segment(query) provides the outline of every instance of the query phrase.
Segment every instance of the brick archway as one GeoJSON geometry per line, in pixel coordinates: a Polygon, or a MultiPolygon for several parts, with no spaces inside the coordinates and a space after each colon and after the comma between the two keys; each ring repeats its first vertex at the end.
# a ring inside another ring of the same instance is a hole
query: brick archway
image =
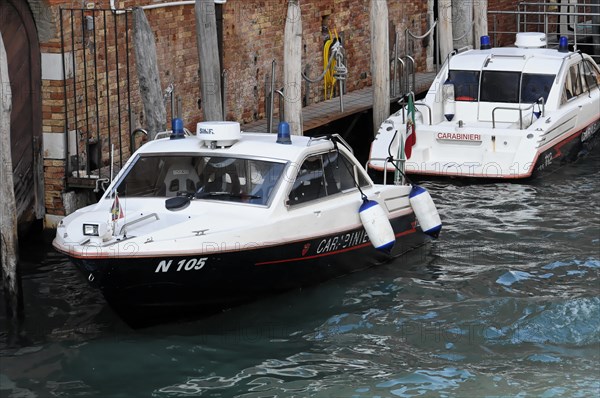
{"type": "Polygon", "coordinates": [[[8,63],[8,72],[12,94],[11,135],[11,153],[12,157],[15,195],[19,225],[24,226],[34,219],[43,217],[43,205],[43,182],[41,152],[42,137],[41,118],[41,67],[39,43],[36,26],[28,3],[22,0],[0,0],[0,29],[6,50],[8,63]]]}

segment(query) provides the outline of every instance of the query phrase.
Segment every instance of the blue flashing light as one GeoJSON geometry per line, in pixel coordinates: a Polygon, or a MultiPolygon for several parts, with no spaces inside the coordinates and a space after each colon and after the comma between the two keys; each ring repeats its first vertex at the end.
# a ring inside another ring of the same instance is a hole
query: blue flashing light
{"type": "Polygon", "coordinates": [[[288,123],[284,121],[281,121],[278,126],[278,129],[277,138],[276,142],[282,144],[288,144],[288,145],[292,143],[290,135],[290,128],[288,123]]]}
{"type": "Polygon", "coordinates": [[[178,118],[173,118],[172,121],[172,133],[170,137],[170,139],[176,139],[185,138],[185,135],[183,127],[183,123],[182,119],[178,118]]]}
{"type": "Polygon", "coordinates": [[[486,35],[484,35],[480,37],[480,49],[483,50],[491,49],[490,37],[486,35]]]}
{"type": "Polygon", "coordinates": [[[558,52],[565,53],[569,52],[568,47],[568,38],[565,36],[561,36],[559,40],[559,43],[558,52]]]}

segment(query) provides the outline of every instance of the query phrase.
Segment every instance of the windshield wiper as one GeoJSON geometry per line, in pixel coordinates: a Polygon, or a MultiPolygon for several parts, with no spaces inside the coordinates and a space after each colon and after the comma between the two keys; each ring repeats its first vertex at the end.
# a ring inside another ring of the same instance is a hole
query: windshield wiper
{"type": "Polygon", "coordinates": [[[261,196],[250,194],[240,193],[242,194],[235,194],[230,192],[222,191],[215,191],[211,192],[198,192],[195,194],[195,198],[200,199],[210,197],[228,197],[246,199],[260,199],[261,196]]]}

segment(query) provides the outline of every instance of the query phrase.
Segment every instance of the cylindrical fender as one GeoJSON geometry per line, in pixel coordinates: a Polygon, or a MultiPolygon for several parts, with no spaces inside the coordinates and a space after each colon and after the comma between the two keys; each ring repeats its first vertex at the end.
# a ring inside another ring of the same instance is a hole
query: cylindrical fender
{"type": "Polygon", "coordinates": [[[442,227],[442,225],[440,217],[436,207],[429,193],[423,188],[417,185],[414,185],[409,195],[409,201],[423,232],[433,237],[437,237],[442,227]]]}
{"type": "Polygon", "coordinates": [[[395,235],[388,217],[384,210],[376,201],[364,199],[363,203],[359,209],[359,215],[362,223],[373,246],[377,249],[385,252],[390,253],[395,242],[395,235]]]}

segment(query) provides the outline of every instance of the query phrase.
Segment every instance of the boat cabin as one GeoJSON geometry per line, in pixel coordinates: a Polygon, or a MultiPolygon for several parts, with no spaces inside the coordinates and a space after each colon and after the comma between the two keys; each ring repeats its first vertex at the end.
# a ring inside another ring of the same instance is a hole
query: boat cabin
{"type": "Polygon", "coordinates": [[[363,188],[372,184],[367,176],[345,152],[333,146],[329,140],[312,140],[307,137],[294,137],[294,145],[278,145],[271,135],[243,133],[229,145],[220,147],[200,146],[194,138],[192,142],[199,147],[193,151],[189,140],[160,140],[146,144],[132,159],[120,176],[113,189],[104,197],[111,200],[115,191],[120,198],[169,198],[180,196],[224,202],[233,202],[269,206],[279,186],[284,185],[288,191],[284,201],[290,206],[306,203],[338,194],[356,190],[356,183],[363,188]],[[233,144],[236,150],[230,150],[233,144]]]}
{"type": "Polygon", "coordinates": [[[536,119],[529,116],[538,115],[544,110],[556,110],[570,101],[600,87],[600,70],[590,57],[583,54],[539,47],[536,42],[541,34],[534,33],[516,42],[517,47],[492,48],[485,50],[472,50],[452,56],[434,83],[442,90],[430,90],[428,96],[434,95],[437,100],[433,102],[432,123],[441,123],[444,116],[451,121],[455,114],[464,122],[492,122],[494,128],[498,122],[503,127],[526,128],[536,119]],[[453,96],[446,93],[448,85],[452,85],[453,96]]]}

